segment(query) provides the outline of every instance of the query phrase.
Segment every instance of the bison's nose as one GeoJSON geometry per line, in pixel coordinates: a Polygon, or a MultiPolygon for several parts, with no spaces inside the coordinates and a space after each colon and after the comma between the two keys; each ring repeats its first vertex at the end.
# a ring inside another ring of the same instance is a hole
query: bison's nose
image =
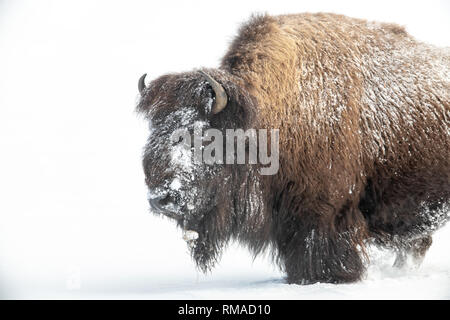
{"type": "Polygon", "coordinates": [[[161,204],[161,200],[165,199],[163,198],[165,197],[158,197],[154,198],[149,198],[149,203],[152,209],[156,210],[157,211],[163,211],[161,204]]]}
{"type": "Polygon", "coordinates": [[[181,214],[177,213],[177,212],[179,208],[178,207],[173,201],[170,195],[166,195],[164,196],[160,196],[152,198],[149,198],[149,203],[152,209],[153,210],[159,213],[161,213],[169,217],[179,220],[183,218],[181,214]]]}

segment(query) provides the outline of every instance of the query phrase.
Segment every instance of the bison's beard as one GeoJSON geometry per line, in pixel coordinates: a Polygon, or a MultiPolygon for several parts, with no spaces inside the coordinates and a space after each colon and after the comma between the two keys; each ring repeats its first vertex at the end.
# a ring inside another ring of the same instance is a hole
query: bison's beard
{"type": "Polygon", "coordinates": [[[192,258],[196,263],[198,268],[203,272],[209,272],[220,258],[223,248],[228,242],[232,234],[232,223],[226,219],[218,219],[218,212],[217,208],[211,209],[211,211],[204,215],[202,220],[194,224],[187,223],[186,230],[196,231],[198,234],[198,239],[187,241],[190,249],[192,258]]]}
{"type": "Polygon", "coordinates": [[[195,243],[189,245],[191,249],[191,254],[197,266],[201,271],[205,273],[213,268],[218,259],[220,255],[221,248],[219,248],[214,244],[209,241],[200,238],[196,240],[195,239],[195,243]]]}

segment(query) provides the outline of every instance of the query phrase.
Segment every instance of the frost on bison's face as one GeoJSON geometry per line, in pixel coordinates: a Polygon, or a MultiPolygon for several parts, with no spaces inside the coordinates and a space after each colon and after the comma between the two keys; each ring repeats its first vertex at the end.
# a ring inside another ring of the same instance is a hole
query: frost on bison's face
{"type": "MultiPolygon", "coordinates": [[[[251,105],[250,98],[242,93],[227,79],[221,80],[228,93],[226,109],[215,115],[214,109],[216,105],[216,93],[201,71],[181,74],[163,76],[153,81],[146,87],[141,83],[141,98],[136,109],[144,114],[149,123],[150,134],[143,154],[143,163],[148,191],[148,199],[152,212],[164,215],[175,220],[184,231],[184,238],[188,243],[193,257],[201,269],[205,271],[212,267],[222,246],[228,241],[235,231],[236,222],[233,218],[233,191],[229,186],[248,179],[249,171],[237,169],[225,164],[206,164],[200,161],[194,161],[194,132],[203,132],[208,129],[245,128],[251,123],[251,111],[242,109],[240,102],[245,101],[246,105],[251,105]],[[174,134],[187,129],[191,136],[191,147],[187,146],[182,139],[174,139],[174,134]]],[[[214,79],[220,79],[222,74],[214,70],[214,79]]],[[[204,141],[199,144],[205,146],[209,143],[204,141]]]]}

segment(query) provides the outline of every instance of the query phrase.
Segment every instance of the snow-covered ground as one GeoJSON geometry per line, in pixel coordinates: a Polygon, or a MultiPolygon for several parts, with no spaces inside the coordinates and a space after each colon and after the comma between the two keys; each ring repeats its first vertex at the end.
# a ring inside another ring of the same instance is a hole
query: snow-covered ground
{"type": "Polygon", "coordinates": [[[419,269],[396,270],[391,268],[392,254],[375,250],[366,279],[359,283],[347,285],[318,284],[307,286],[286,285],[282,274],[264,256],[253,260],[246,250],[234,244],[226,251],[220,264],[210,275],[198,274],[190,259],[180,231],[170,221],[149,214],[140,161],[141,150],[147,135],[147,126],[133,112],[137,91],[137,78],[146,71],[152,79],[162,73],[187,70],[201,66],[215,67],[240,23],[253,12],[290,13],[309,11],[326,11],[403,24],[417,38],[442,46],[450,46],[450,5],[448,1],[351,1],[247,1],[199,2],[147,1],[0,1],[0,231],[0,296],[4,298],[67,298],[206,299],[225,298],[266,299],[429,298],[450,299],[450,225],[439,231],[424,263],[419,269]]]}

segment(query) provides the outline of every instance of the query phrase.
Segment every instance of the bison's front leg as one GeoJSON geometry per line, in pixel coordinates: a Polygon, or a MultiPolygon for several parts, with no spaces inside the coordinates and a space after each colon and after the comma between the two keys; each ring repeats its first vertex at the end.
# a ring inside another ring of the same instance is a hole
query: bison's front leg
{"type": "Polygon", "coordinates": [[[306,231],[304,225],[298,228],[292,227],[299,224],[294,224],[289,227],[289,232],[280,235],[278,241],[279,256],[287,274],[287,280],[289,283],[302,284],[310,284],[318,282],[337,283],[346,283],[360,280],[362,275],[365,270],[365,264],[362,256],[361,247],[357,230],[351,230],[343,232],[337,232],[317,226],[306,226],[306,231]]]}

